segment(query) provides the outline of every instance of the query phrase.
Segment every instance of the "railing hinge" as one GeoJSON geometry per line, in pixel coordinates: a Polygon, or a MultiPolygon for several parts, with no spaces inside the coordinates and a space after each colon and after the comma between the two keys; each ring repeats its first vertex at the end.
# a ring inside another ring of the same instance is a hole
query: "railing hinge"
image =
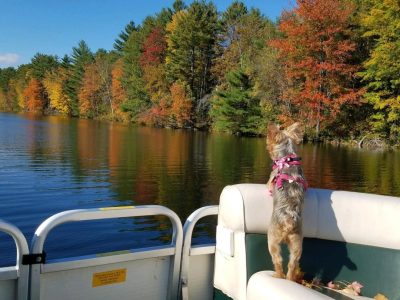
{"type": "Polygon", "coordinates": [[[23,255],[22,258],[22,265],[27,265],[40,264],[45,263],[46,258],[46,254],[44,251],[43,253],[35,254],[31,254],[23,255]]]}

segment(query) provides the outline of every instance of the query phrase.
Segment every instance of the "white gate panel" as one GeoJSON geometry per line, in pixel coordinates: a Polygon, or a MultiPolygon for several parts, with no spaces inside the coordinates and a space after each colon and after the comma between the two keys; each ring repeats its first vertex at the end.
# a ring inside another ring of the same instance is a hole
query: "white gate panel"
{"type": "Polygon", "coordinates": [[[83,299],[88,300],[109,299],[124,300],[141,300],[146,299],[163,300],[167,299],[167,293],[169,280],[170,258],[150,258],[148,259],[131,261],[112,264],[88,267],[55,272],[43,273],[41,276],[41,298],[46,299],[69,300],[83,299]],[[97,274],[111,274],[96,286],[93,281],[97,274]],[[115,275],[119,272],[125,275],[120,281],[115,275]]]}
{"type": "Polygon", "coordinates": [[[64,223],[78,221],[131,217],[162,215],[167,216],[171,222],[173,231],[171,245],[123,251],[112,252],[105,255],[93,255],[36,263],[31,266],[31,285],[30,300],[74,300],[79,299],[92,300],[122,300],[141,299],[145,300],[178,299],[179,277],[183,235],[183,230],[179,217],[172,211],[165,207],[154,205],[146,206],[72,210],[63,212],[50,217],[39,226],[32,241],[31,255],[38,255],[39,258],[43,257],[43,247],[47,236],[53,228],[64,223]]]}

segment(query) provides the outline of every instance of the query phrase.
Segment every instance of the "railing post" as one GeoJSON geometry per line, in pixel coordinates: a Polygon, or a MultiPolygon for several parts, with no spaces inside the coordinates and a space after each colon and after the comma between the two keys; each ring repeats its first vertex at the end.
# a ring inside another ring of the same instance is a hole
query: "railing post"
{"type": "Polygon", "coordinates": [[[189,271],[189,266],[190,252],[192,241],[192,234],[195,226],[200,219],[204,217],[214,215],[218,215],[218,211],[219,209],[218,205],[214,205],[210,206],[203,207],[198,209],[189,216],[186,221],[184,225],[184,238],[182,254],[181,277],[180,281],[182,300],[189,300],[189,293],[188,289],[189,281],[188,275],[189,271]]]}
{"type": "Polygon", "coordinates": [[[29,250],[27,242],[25,237],[19,229],[13,225],[5,221],[0,219],[0,231],[4,232],[12,237],[16,245],[17,252],[15,269],[16,267],[17,293],[17,300],[27,300],[28,295],[28,291],[29,285],[28,286],[29,272],[29,265],[22,265],[23,257],[29,254],[29,250]]]}

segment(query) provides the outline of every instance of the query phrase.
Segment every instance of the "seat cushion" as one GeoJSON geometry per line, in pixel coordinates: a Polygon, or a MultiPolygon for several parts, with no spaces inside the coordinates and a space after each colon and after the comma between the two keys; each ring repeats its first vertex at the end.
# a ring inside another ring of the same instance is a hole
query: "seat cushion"
{"type": "Polygon", "coordinates": [[[329,289],[321,289],[321,291],[317,291],[291,281],[273,277],[273,271],[262,271],[254,274],[249,280],[247,290],[247,300],[274,300],[278,299],[283,300],[296,300],[300,299],[315,300],[334,299],[338,300],[365,299],[372,299],[359,296],[346,296],[344,295],[329,289]]]}

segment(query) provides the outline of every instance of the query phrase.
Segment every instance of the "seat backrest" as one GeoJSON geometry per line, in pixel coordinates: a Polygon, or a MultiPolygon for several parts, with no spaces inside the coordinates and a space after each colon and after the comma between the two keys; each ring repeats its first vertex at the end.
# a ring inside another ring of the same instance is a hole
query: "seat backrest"
{"type": "MultiPolygon", "coordinates": [[[[400,227],[400,198],[362,193],[316,189],[309,189],[306,194],[303,217],[303,230],[305,238],[303,244],[303,253],[300,266],[308,279],[317,277],[326,283],[332,280],[359,281],[364,285],[363,294],[372,297],[379,292],[384,294],[391,299],[398,299],[400,295],[400,227]]],[[[247,281],[254,272],[272,268],[272,263],[268,252],[266,235],[272,212],[272,197],[268,195],[266,186],[262,184],[241,184],[226,187],[221,194],[218,222],[214,284],[217,289],[234,299],[245,299],[247,281]]],[[[284,246],[283,253],[285,264],[287,263],[287,250],[284,246]]]]}

